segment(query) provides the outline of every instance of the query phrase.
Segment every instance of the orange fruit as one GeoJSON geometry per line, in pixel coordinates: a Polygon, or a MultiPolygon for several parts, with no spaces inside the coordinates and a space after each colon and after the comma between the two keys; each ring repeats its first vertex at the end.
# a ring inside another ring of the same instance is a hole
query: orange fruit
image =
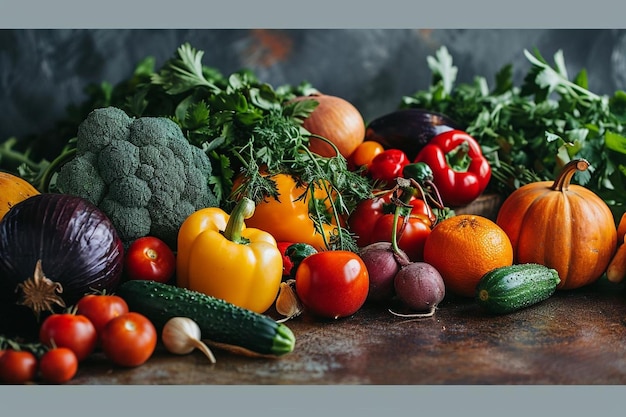
{"type": "Polygon", "coordinates": [[[484,274],[497,267],[510,266],[513,262],[513,247],[505,231],[494,222],[483,216],[468,214],[461,214],[449,218],[442,221],[435,226],[425,243],[424,252],[424,261],[435,267],[441,274],[445,284],[446,290],[461,296],[474,297],[476,286],[484,274]]]}

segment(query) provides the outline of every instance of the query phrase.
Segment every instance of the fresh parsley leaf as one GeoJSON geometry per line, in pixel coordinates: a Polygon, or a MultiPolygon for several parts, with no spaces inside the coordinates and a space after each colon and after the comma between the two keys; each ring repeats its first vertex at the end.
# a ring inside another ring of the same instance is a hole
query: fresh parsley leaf
{"type": "Polygon", "coordinates": [[[178,57],[170,59],[166,65],[157,73],[153,73],[151,79],[154,84],[163,86],[164,90],[169,94],[174,95],[187,92],[196,87],[206,87],[210,90],[216,92],[220,90],[217,86],[205,78],[205,74],[203,69],[202,58],[205,52],[194,49],[189,43],[185,43],[178,48],[178,57]]]}

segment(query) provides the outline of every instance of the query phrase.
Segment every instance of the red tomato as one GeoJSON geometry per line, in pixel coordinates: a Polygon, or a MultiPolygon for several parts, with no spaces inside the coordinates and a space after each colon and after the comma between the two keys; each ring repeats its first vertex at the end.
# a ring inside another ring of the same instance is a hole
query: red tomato
{"type": "Polygon", "coordinates": [[[376,155],[371,162],[368,168],[368,171],[372,179],[379,180],[388,185],[393,184],[397,177],[402,177],[403,168],[410,163],[410,161],[405,153],[398,149],[388,149],[383,152],[376,155]]]}
{"type": "MultiPolygon", "coordinates": [[[[411,214],[407,222],[404,224],[404,217],[399,217],[397,227],[398,247],[404,251],[411,261],[415,262],[423,259],[424,246],[427,238],[431,232],[430,222],[422,217],[411,214]]],[[[378,242],[391,242],[393,228],[394,214],[386,214],[381,217],[377,221],[370,237],[371,243],[378,242]]]]}
{"type": "Polygon", "coordinates": [[[136,367],[146,362],[150,357],[155,349],[157,341],[157,332],[151,321],[143,315],[135,312],[130,312],[119,316],[109,321],[105,326],[101,335],[101,345],[106,357],[116,364],[121,366],[130,367],[136,367]]]}
{"type": "Polygon", "coordinates": [[[319,252],[305,258],[301,263],[296,272],[296,292],[306,309],[317,316],[335,319],[352,315],[361,308],[365,301],[369,290],[369,276],[365,264],[357,254],[349,251],[338,250],[319,252]]]}
{"type": "Polygon", "coordinates": [[[39,335],[40,342],[49,347],[66,347],[72,350],[75,354],[79,362],[83,360],[92,353],[96,346],[97,342],[97,333],[96,329],[92,323],[86,316],[77,314],[67,313],[61,313],[48,316],[43,322],[40,328],[39,335]]]}
{"type": "Polygon", "coordinates": [[[58,347],[49,350],[40,357],[39,368],[40,374],[43,380],[51,383],[60,384],[71,380],[76,374],[78,367],[78,359],[71,349],[63,347],[58,347]]]}
{"type": "MultiPolygon", "coordinates": [[[[348,225],[351,231],[357,236],[356,242],[359,247],[363,247],[367,245],[381,240],[380,235],[373,239],[374,230],[378,221],[383,217],[389,214],[393,215],[396,206],[391,202],[393,191],[389,192],[370,199],[363,200],[359,202],[351,214],[348,220],[348,225]]],[[[430,206],[424,202],[421,198],[412,197],[408,203],[412,206],[411,211],[411,217],[420,218],[425,225],[431,227],[436,218],[430,206]]],[[[389,235],[381,241],[390,241],[391,237],[391,225],[389,225],[389,235]]]]}
{"type": "Polygon", "coordinates": [[[37,358],[33,353],[26,351],[10,349],[6,349],[0,359],[0,381],[11,384],[23,384],[33,380],[36,376],[38,364],[37,358]]]}
{"type": "Polygon", "coordinates": [[[110,320],[129,311],[128,305],[124,299],[116,295],[104,294],[89,294],[82,297],[76,304],[77,309],[77,313],[86,316],[92,323],[96,329],[97,334],[100,335],[104,326],[110,320]]]}
{"type": "Polygon", "coordinates": [[[359,247],[363,247],[371,243],[371,233],[377,221],[384,213],[386,202],[384,197],[376,197],[360,201],[348,218],[348,225],[350,229],[356,236],[356,242],[359,247]]]}
{"type": "Polygon", "coordinates": [[[150,236],[146,236],[136,240],[131,244],[126,252],[125,259],[125,272],[130,280],[152,280],[164,283],[168,282],[174,275],[176,262],[174,253],[167,244],[160,239],[150,236]]]}

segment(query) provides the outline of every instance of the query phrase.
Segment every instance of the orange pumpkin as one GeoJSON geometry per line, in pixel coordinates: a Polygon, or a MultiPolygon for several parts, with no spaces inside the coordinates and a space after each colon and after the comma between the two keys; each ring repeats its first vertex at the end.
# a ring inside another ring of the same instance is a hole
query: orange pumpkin
{"type": "Polygon", "coordinates": [[[17,176],[4,172],[0,172],[0,220],[4,217],[11,207],[31,196],[39,194],[39,191],[32,186],[29,182],[17,176]]]}
{"type": "Polygon", "coordinates": [[[558,270],[561,281],[557,289],[574,289],[593,283],[604,273],[616,249],[617,241],[617,231],[613,215],[606,203],[597,194],[582,186],[569,183],[577,170],[585,171],[590,164],[584,159],[575,159],[565,165],[555,181],[541,181],[525,185],[514,191],[503,203],[498,213],[496,222],[508,235],[513,246],[515,263],[538,263],[558,270]]]}

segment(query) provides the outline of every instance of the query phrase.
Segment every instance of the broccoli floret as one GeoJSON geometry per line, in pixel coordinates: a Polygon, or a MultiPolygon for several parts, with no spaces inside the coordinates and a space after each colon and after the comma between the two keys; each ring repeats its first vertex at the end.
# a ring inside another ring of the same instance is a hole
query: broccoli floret
{"type": "Polygon", "coordinates": [[[92,111],[79,127],[77,137],[76,156],[62,167],[57,176],[56,185],[61,192],[80,196],[97,205],[112,221],[126,246],[139,237],[150,235],[163,239],[171,248],[176,249],[178,231],[183,221],[193,212],[205,207],[216,206],[218,202],[207,183],[212,170],[208,156],[200,149],[189,143],[176,123],[164,117],[149,117],[131,118],[118,108],[108,107],[92,111]]]}

